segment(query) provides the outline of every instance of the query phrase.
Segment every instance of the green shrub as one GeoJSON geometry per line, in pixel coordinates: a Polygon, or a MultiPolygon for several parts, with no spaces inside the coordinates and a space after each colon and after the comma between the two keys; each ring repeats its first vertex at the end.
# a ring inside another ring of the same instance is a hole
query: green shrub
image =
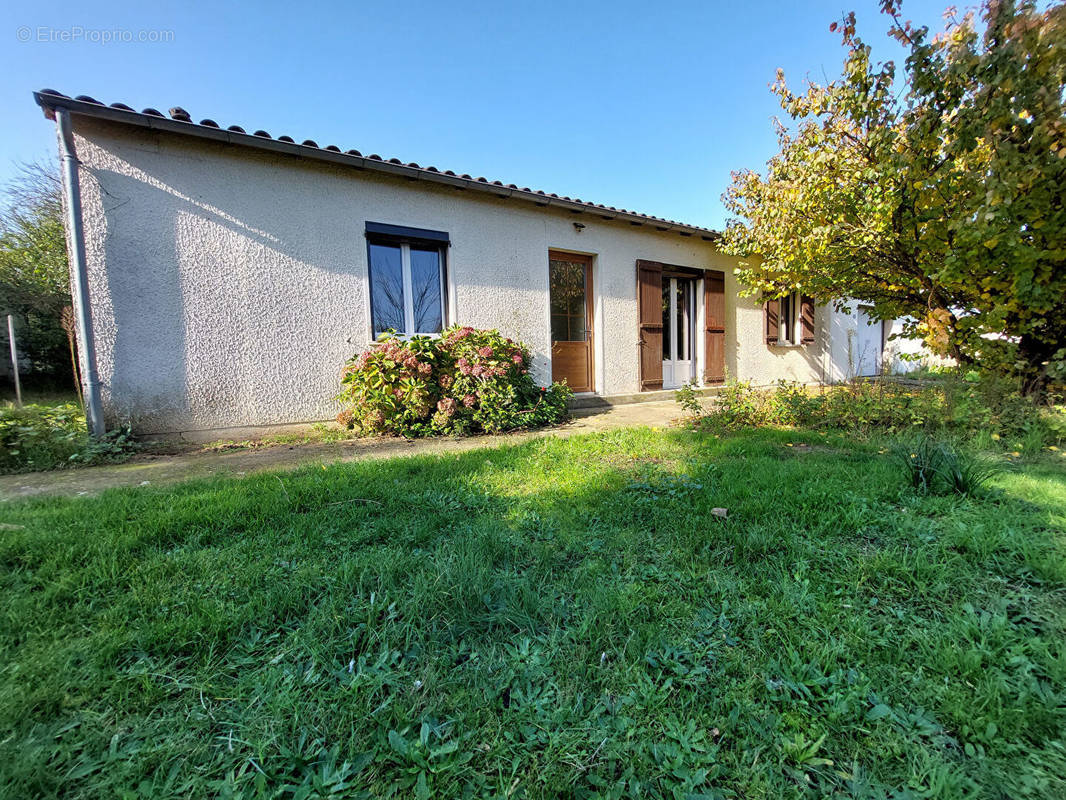
{"type": "Polygon", "coordinates": [[[135,448],[128,427],[97,440],[90,439],[86,429],[84,413],[79,405],[73,402],[54,405],[27,405],[19,407],[9,404],[0,407],[0,473],[6,473],[48,470],[71,465],[99,463],[123,459],[135,448]]]}
{"type": "Polygon", "coordinates": [[[1012,382],[983,374],[975,381],[973,374],[960,375],[957,371],[925,385],[890,380],[864,381],[827,387],[810,388],[783,381],[770,389],[757,389],[741,381],[725,385],[706,414],[695,421],[699,427],[732,428],[765,425],[780,425],[834,428],[866,433],[889,431],[895,433],[921,431],[965,438],[978,446],[1032,452],[1066,442],[1066,407],[1059,405],[1041,405],[1021,395],[1012,382]]]}
{"type": "Polygon", "coordinates": [[[386,332],[374,345],[348,362],[342,376],[342,391],[338,398],[344,407],[337,419],[343,426],[367,434],[393,434],[409,436],[444,434],[491,433],[556,424],[565,418],[570,391],[564,384],[554,384],[549,388],[538,387],[529,372],[530,356],[527,346],[502,336],[498,331],[451,326],[438,337],[419,336],[405,339],[386,332]]]}
{"type": "Polygon", "coordinates": [[[749,382],[731,381],[723,386],[715,399],[715,403],[709,419],[716,424],[729,428],[763,425],[766,421],[762,408],[762,399],[749,382]]]}
{"type": "Polygon", "coordinates": [[[900,442],[894,447],[893,452],[897,460],[902,466],[908,486],[923,494],[927,493],[935,486],[940,458],[940,445],[927,436],[920,436],[913,440],[900,442]]]}
{"type": "Polygon", "coordinates": [[[681,407],[683,412],[687,415],[693,417],[699,417],[704,411],[702,403],[696,389],[696,382],[687,382],[678,389],[675,394],[676,401],[681,407]]]}
{"type": "Polygon", "coordinates": [[[766,398],[762,414],[769,420],[780,424],[800,426],[810,425],[816,419],[820,404],[819,398],[813,395],[803,386],[798,383],[780,380],[766,398]]]}
{"type": "Polygon", "coordinates": [[[894,448],[895,457],[902,466],[907,483],[919,493],[955,494],[975,496],[984,492],[990,480],[1002,470],[999,463],[983,455],[967,452],[925,434],[921,434],[901,440],[894,448]]]}
{"type": "Polygon", "coordinates": [[[946,490],[962,495],[977,495],[984,492],[990,480],[1001,472],[1001,464],[986,456],[946,447],[943,452],[944,457],[941,465],[940,474],[946,490]]]}

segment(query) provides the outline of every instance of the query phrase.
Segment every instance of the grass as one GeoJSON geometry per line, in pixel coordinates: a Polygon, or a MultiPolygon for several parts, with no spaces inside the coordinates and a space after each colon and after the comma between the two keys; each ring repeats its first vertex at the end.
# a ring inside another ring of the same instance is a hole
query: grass
{"type": "Polygon", "coordinates": [[[12,502],[0,511],[0,795],[11,797],[692,797],[1066,797],[1066,463],[1056,454],[1029,460],[993,478],[991,490],[977,499],[913,492],[892,455],[833,434],[763,429],[725,435],[639,429],[440,456],[357,463],[162,488],[111,491],[98,498],[12,502]]]}

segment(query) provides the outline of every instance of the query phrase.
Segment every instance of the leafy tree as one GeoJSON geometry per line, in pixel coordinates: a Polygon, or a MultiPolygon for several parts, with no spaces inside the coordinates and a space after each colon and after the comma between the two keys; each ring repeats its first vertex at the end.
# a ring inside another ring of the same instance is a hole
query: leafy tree
{"type": "Polygon", "coordinates": [[[986,0],[978,13],[959,17],[949,8],[944,30],[936,35],[901,19],[899,0],[881,0],[882,11],[890,17],[890,33],[907,51],[902,86],[897,85],[894,62],[873,63],[870,48],[856,34],[854,13],[829,28],[842,34],[847,53],[842,76],[824,85],[808,82],[802,92],[791,91],[780,71],[772,90],[794,123],[790,128],[778,122],[779,152],[768,161],[766,173],[736,172],[724,198],[736,218],[729,220],[724,239],[726,251],[745,257],[739,274],[750,292],[775,296],[798,288],[822,303],[856,297],[879,319],[907,317],[906,334],[923,337],[931,348],[956,360],[1020,374],[1026,393],[1042,394],[1049,380],[1066,378],[1066,125],[1063,87],[1066,82],[1066,5],[1060,2],[1041,12],[1034,1],[986,0]]]}
{"type": "MultiPolygon", "coordinates": [[[[31,360],[32,371],[63,378],[70,374],[70,347],[61,320],[63,309],[71,304],[60,177],[55,167],[38,164],[24,165],[18,176],[7,189],[7,203],[0,215],[0,313],[17,315],[20,325],[16,332],[20,348],[31,360]]],[[[2,335],[6,353],[7,337],[5,324],[2,335]]]]}

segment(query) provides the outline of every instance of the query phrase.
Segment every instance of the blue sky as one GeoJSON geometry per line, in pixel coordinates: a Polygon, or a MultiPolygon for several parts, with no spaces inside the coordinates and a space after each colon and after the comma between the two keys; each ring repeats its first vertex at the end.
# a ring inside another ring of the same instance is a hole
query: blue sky
{"type": "MultiPolygon", "coordinates": [[[[200,118],[361,150],[717,228],[726,220],[720,197],[734,168],[759,168],[776,147],[771,120],[780,111],[767,88],[779,66],[796,85],[807,75],[818,81],[839,74],[844,52],[828,25],[848,9],[857,11],[860,32],[884,58],[899,57],[874,0],[799,0],[764,2],[525,2],[195,3],[57,2],[4,3],[0,73],[4,124],[0,129],[0,183],[10,179],[18,162],[53,157],[54,129],[32,102],[31,90],[45,87],[163,111],[178,104],[200,118]],[[99,41],[111,32],[167,31],[164,42],[99,41]]],[[[939,29],[945,0],[906,0],[906,17],[939,29]]]]}

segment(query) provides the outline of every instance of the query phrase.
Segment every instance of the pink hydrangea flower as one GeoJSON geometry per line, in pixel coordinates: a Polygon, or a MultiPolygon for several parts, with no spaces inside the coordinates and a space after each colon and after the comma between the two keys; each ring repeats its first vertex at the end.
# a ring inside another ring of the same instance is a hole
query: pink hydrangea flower
{"type": "Polygon", "coordinates": [[[457,406],[456,399],[448,397],[439,401],[437,405],[438,411],[445,415],[450,417],[455,413],[457,406]]]}
{"type": "Polygon", "coordinates": [[[478,349],[478,353],[481,357],[486,358],[490,358],[493,354],[493,348],[487,345],[478,349]]]}
{"type": "Polygon", "coordinates": [[[512,356],[512,360],[515,365],[520,366],[523,364],[523,357],[519,354],[515,354],[512,356]]]}
{"type": "Polygon", "coordinates": [[[451,387],[453,380],[450,375],[445,374],[441,376],[439,381],[440,385],[443,389],[447,389],[451,387]]]}
{"type": "Polygon", "coordinates": [[[429,375],[432,370],[432,366],[427,362],[422,362],[418,364],[418,370],[419,374],[424,375],[429,375]]]}
{"type": "Polygon", "coordinates": [[[477,398],[472,394],[468,394],[463,397],[462,401],[464,406],[470,408],[474,406],[476,402],[477,398]]]}

